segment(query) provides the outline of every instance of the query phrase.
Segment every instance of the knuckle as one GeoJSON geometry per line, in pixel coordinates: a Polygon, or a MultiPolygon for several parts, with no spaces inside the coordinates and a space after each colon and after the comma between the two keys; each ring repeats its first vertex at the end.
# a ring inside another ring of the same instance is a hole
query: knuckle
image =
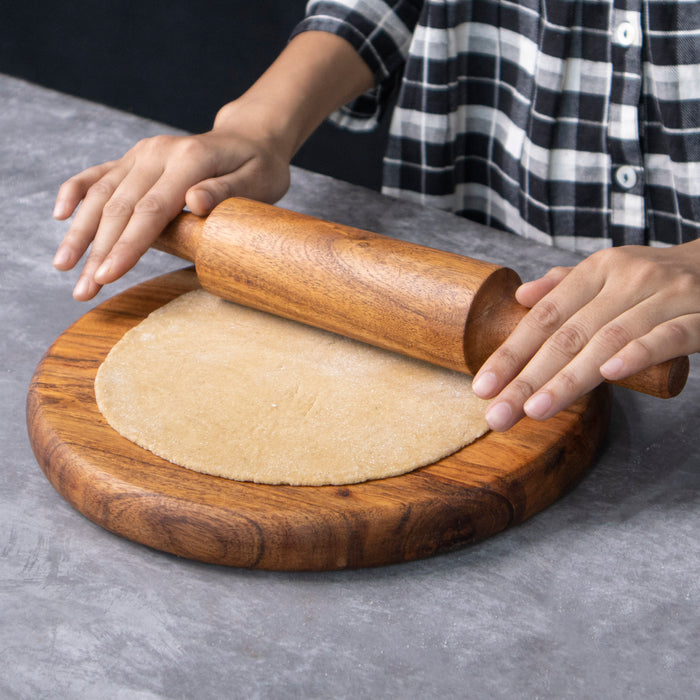
{"type": "Polygon", "coordinates": [[[249,196],[249,194],[241,190],[237,190],[233,184],[216,180],[212,180],[207,183],[206,190],[213,198],[214,202],[220,202],[226,199],[237,195],[242,196],[249,196]]]}
{"type": "Polygon", "coordinates": [[[103,198],[109,197],[112,195],[113,189],[109,183],[102,179],[100,179],[89,186],[86,196],[90,197],[103,198]]]}
{"type": "Polygon", "coordinates": [[[150,153],[157,153],[169,149],[176,137],[169,135],[162,134],[142,139],[136,143],[132,150],[136,153],[145,152],[150,153]]]}
{"type": "Polygon", "coordinates": [[[57,199],[71,199],[75,197],[82,197],[86,191],[86,187],[73,177],[60,185],[57,195],[57,199]]]}
{"type": "Polygon", "coordinates": [[[592,254],[581,263],[582,267],[592,274],[599,272],[609,273],[612,272],[618,274],[631,268],[632,264],[636,265],[638,261],[634,261],[638,257],[632,246],[623,246],[621,247],[615,247],[605,248],[597,251],[592,254]]]}
{"type": "Polygon", "coordinates": [[[547,278],[555,280],[560,280],[564,278],[571,270],[571,268],[562,266],[556,266],[549,269],[545,276],[547,278]]]}
{"type": "Polygon", "coordinates": [[[105,205],[103,211],[103,216],[110,218],[121,218],[129,216],[133,210],[132,204],[127,200],[121,197],[112,197],[105,205]]]}
{"type": "Polygon", "coordinates": [[[659,266],[655,262],[647,260],[641,260],[636,263],[633,270],[633,284],[638,285],[640,289],[649,289],[653,286],[661,271],[659,266]]]}
{"type": "Polygon", "coordinates": [[[651,362],[653,355],[653,349],[645,336],[634,340],[629,347],[638,360],[646,364],[651,362]]]}
{"type": "Polygon", "coordinates": [[[120,267],[129,269],[134,266],[143,253],[148,249],[148,244],[144,241],[128,243],[122,240],[118,240],[112,248],[110,255],[113,259],[118,260],[120,267]]]}
{"type": "Polygon", "coordinates": [[[117,161],[109,161],[99,165],[92,166],[72,176],[62,183],[60,190],[68,189],[72,191],[78,190],[83,192],[89,189],[90,186],[100,181],[105,173],[111,171],[117,165],[117,161]]]}
{"type": "Polygon", "coordinates": [[[596,338],[599,344],[607,348],[619,349],[625,346],[634,339],[633,335],[625,326],[618,322],[610,322],[598,331],[596,338]]]}
{"type": "Polygon", "coordinates": [[[687,325],[679,319],[674,319],[665,323],[660,329],[666,338],[670,348],[677,348],[681,354],[686,353],[684,349],[690,345],[691,341],[691,332],[687,325]]]}
{"type": "Polygon", "coordinates": [[[64,243],[78,247],[84,246],[87,247],[87,242],[93,239],[95,233],[73,224],[67,232],[64,238],[64,243]]]}
{"type": "Polygon", "coordinates": [[[527,377],[520,375],[511,382],[509,386],[509,392],[517,396],[521,402],[533,395],[539,387],[539,385],[537,385],[527,377]]]}
{"type": "Polygon", "coordinates": [[[210,158],[210,150],[206,144],[197,136],[191,136],[183,139],[178,143],[176,151],[177,157],[189,161],[201,161],[210,158]]]}
{"type": "Polygon", "coordinates": [[[550,335],[561,326],[561,318],[559,309],[555,303],[545,298],[538,302],[528,313],[525,318],[527,324],[532,328],[537,330],[541,330],[550,335]]]}
{"type": "Polygon", "coordinates": [[[625,245],[627,246],[612,246],[601,249],[593,253],[591,259],[607,262],[616,265],[622,264],[638,258],[640,250],[644,250],[644,246],[625,245]]]}
{"type": "Polygon", "coordinates": [[[600,264],[614,262],[620,257],[621,252],[624,253],[621,248],[609,247],[594,251],[587,259],[591,263],[600,264]]]}
{"type": "Polygon", "coordinates": [[[154,194],[147,194],[138,202],[134,208],[134,212],[138,214],[144,214],[158,216],[164,216],[166,213],[166,206],[164,201],[158,196],[154,194]]]}
{"type": "Polygon", "coordinates": [[[575,356],[584,347],[588,341],[587,335],[584,329],[578,324],[574,322],[568,322],[552,335],[549,342],[552,349],[556,352],[568,358],[575,356]]]}
{"type": "Polygon", "coordinates": [[[84,187],[89,178],[88,170],[83,172],[79,173],[72,176],[63,182],[60,188],[62,190],[68,188],[72,189],[80,187],[84,187]]]}
{"type": "Polygon", "coordinates": [[[700,298],[700,274],[686,270],[678,273],[675,277],[673,285],[673,293],[679,297],[690,300],[700,298]]]}
{"type": "Polygon", "coordinates": [[[99,250],[93,245],[89,252],[85,261],[84,270],[85,271],[92,275],[100,265],[106,256],[105,252],[99,250]]]}
{"type": "Polygon", "coordinates": [[[569,368],[562,368],[556,376],[556,381],[560,390],[565,394],[570,396],[579,394],[581,389],[579,379],[569,368]]]}
{"type": "Polygon", "coordinates": [[[92,180],[100,178],[105,173],[119,167],[122,161],[121,160],[113,160],[107,161],[101,164],[93,165],[77,175],[81,177],[92,180]]]}
{"type": "Polygon", "coordinates": [[[507,344],[503,344],[497,349],[499,370],[508,373],[512,373],[521,369],[524,364],[523,359],[507,344]]]}

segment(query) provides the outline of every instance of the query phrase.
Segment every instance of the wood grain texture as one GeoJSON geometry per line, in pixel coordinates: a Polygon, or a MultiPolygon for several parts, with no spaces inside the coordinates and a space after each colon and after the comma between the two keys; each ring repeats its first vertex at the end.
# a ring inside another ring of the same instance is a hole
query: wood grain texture
{"type": "Polygon", "coordinates": [[[274,486],[237,482],[196,473],[166,462],[118,435],[106,424],[95,403],[93,384],[99,364],[121,336],[149,313],[182,293],[200,286],[192,269],[164,275],[119,294],[86,314],[56,340],[37,367],[28,395],[27,416],[30,439],[38,462],[57,491],[81,513],[108,530],[154,548],[188,558],[224,565],[281,570],[326,570],[372,566],[417,559],[482,540],[539,512],[574,486],[590,466],[608,425],[609,395],[604,385],[544,424],[525,419],[506,434],[489,433],[461,451],[435,464],[398,477],[347,486],[302,487],[274,486]]]}
{"type": "MultiPolygon", "coordinates": [[[[509,268],[361,230],[247,199],[233,198],[221,202],[206,219],[183,213],[167,227],[153,246],[193,262],[205,290],[227,299],[459,371],[475,374],[484,361],[509,335],[528,310],[514,299],[521,278],[509,268]]],[[[687,356],[652,366],[617,383],[635,390],[667,399],[678,394],[684,386],[690,369],[687,356]]]]}

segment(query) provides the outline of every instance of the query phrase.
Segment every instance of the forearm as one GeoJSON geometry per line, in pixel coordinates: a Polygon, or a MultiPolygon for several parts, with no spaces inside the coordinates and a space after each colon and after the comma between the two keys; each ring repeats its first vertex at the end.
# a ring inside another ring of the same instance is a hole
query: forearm
{"type": "Polygon", "coordinates": [[[222,108],[216,116],[214,130],[237,126],[243,121],[273,141],[282,154],[290,159],[313,132],[331,113],[372,87],[374,83],[373,75],[364,61],[347,41],[337,36],[323,32],[309,31],[296,36],[270,67],[251,88],[240,97],[222,108]]]}

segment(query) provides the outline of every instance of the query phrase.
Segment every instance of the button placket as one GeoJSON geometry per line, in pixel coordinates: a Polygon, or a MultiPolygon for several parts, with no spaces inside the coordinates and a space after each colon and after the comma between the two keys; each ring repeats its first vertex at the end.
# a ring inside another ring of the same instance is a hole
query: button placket
{"type": "Polygon", "coordinates": [[[610,186],[609,191],[611,235],[614,245],[643,242],[645,221],[644,217],[643,180],[644,176],[639,127],[639,109],[642,85],[642,0],[614,0],[609,27],[611,47],[612,73],[608,129],[608,151],[610,158],[610,186]]]}

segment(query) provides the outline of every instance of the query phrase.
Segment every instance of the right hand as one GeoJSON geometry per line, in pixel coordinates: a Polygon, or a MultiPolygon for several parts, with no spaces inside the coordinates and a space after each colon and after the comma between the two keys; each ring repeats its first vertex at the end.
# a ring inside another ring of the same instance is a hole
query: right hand
{"type": "Polygon", "coordinates": [[[291,154],[251,118],[242,118],[233,103],[221,111],[212,130],[204,134],[189,136],[158,136],[140,141],[121,158],[86,169],[62,184],[57,195],[54,217],[60,220],[68,219],[80,204],[78,211],[54,258],[54,267],[63,271],[72,269],[93,243],[73,293],[74,298],[81,301],[92,299],[104,284],[115,281],[132,268],[166,226],[186,205],[196,215],[205,216],[221,201],[232,196],[242,196],[271,203],[281,198],[289,187],[291,154]]]}

